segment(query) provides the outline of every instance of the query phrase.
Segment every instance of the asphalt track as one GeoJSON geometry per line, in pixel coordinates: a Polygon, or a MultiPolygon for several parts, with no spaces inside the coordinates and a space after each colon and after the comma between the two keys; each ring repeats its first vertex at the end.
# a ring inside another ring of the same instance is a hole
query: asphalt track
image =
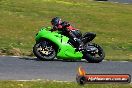
{"type": "Polygon", "coordinates": [[[116,73],[128,74],[132,75],[132,62],[126,62],[108,61],[104,61],[100,63],[88,63],[85,61],[63,61],[59,60],[51,61],[40,61],[34,58],[28,57],[16,57],[0,56],[0,80],[39,80],[37,79],[46,80],[50,80],[67,81],[75,81],[77,70],[79,66],[83,66],[87,73],[101,73],[109,74],[113,73],[118,74],[116,73]]]}

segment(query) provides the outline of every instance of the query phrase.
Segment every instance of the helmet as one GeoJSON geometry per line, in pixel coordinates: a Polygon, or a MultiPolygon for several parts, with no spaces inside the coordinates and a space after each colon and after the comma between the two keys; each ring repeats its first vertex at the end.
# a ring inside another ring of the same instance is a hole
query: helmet
{"type": "Polygon", "coordinates": [[[62,22],[60,18],[58,17],[56,17],[51,20],[51,24],[55,26],[61,24],[62,22]]]}

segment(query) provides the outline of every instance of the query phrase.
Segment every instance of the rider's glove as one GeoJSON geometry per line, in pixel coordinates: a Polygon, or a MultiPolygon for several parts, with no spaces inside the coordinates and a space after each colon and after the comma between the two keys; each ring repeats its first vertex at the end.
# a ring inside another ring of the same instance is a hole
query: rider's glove
{"type": "Polygon", "coordinates": [[[57,26],[53,26],[53,27],[50,31],[52,32],[58,30],[57,26]]]}

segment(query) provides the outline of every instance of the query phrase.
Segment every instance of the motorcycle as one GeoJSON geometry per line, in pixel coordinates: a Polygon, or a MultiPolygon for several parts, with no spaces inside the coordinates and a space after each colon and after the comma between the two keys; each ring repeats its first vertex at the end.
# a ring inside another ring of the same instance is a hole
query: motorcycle
{"type": "Polygon", "coordinates": [[[33,52],[35,56],[41,60],[54,60],[56,56],[57,59],[68,60],[78,60],[87,59],[85,60],[91,63],[98,63],[102,61],[104,59],[105,55],[105,54],[102,48],[98,44],[92,43],[92,39],[88,32],[83,34],[83,35],[79,36],[81,37],[82,44],[83,42],[83,47],[84,49],[79,51],[76,49],[77,43],[75,43],[70,39],[66,36],[62,34],[58,31],[54,32],[50,31],[51,29],[51,27],[44,27],[40,29],[38,33],[37,33],[35,37],[36,43],[33,48],[33,52]]]}

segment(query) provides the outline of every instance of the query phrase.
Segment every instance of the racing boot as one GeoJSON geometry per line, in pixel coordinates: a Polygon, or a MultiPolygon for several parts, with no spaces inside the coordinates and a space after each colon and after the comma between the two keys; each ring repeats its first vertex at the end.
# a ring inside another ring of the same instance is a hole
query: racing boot
{"type": "Polygon", "coordinates": [[[74,42],[75,40],[78,44],[78,46],[76,50],[76,51],[80,51],[84,50],[82,41],[80,39],[76,38],[74,38],[74,42]]]}
{"type": "Polygon", "coordinates": [[[78,51],[83,51],[84,50],[83,43],[81,43],[78,48],[78,51]]]}

